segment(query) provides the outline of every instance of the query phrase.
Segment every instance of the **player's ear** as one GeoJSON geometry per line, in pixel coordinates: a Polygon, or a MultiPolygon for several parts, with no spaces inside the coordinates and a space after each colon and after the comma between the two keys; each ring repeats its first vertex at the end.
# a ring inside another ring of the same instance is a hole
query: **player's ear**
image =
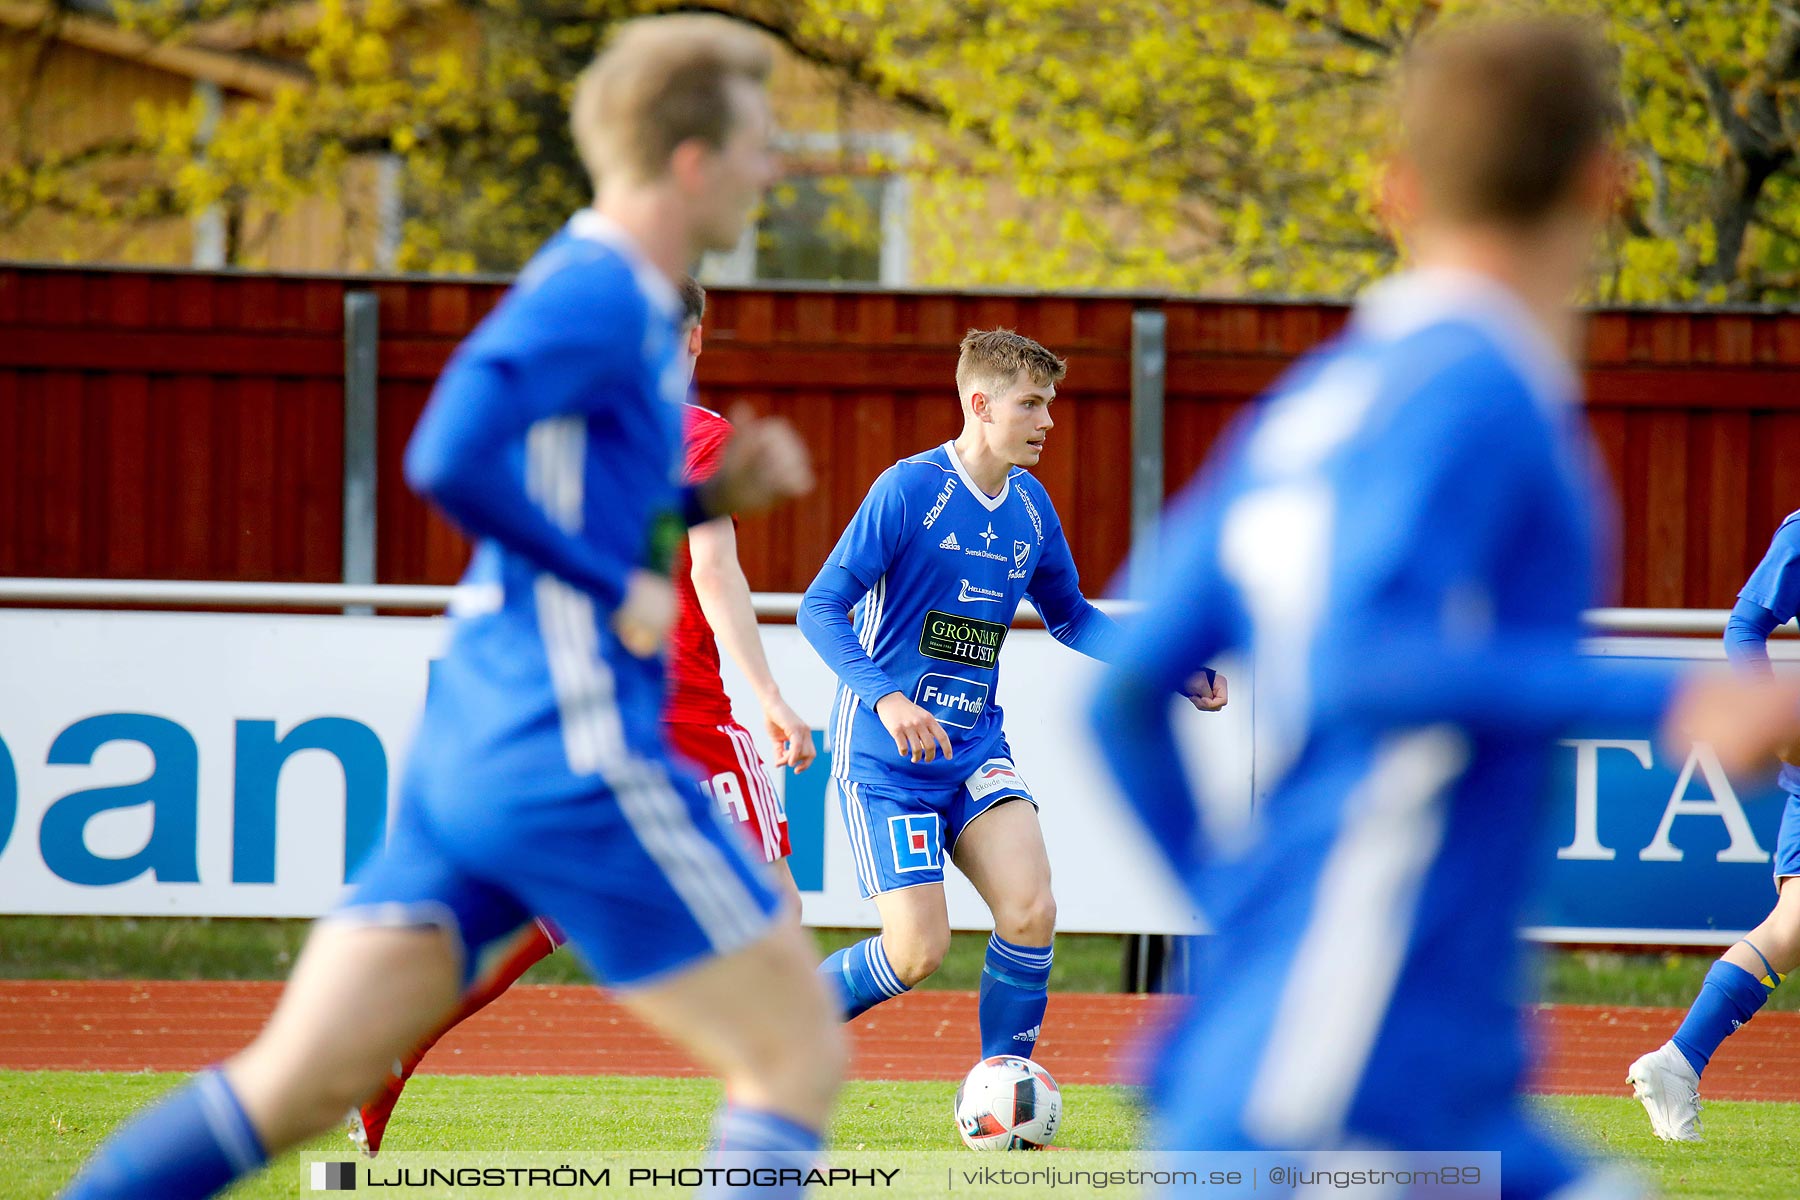
{"type": "Polygon", "coordinates": [[[669,174],[684,193],[695,194],[707,190],[709,181],[709,158],[716,152],[699,137],[684,139],[672,151],[669,162],[669,174]]]}
{"type": "Polygon", "coordinates": [[[969,403],[971,411],[977,419],[985,423],[992,422],[992,404],[986,393],[979,391],[971,392],[969,403]]]}
{"type": "Polygon", "coordinates": [[[1417,220],[1422,204],[1422,185],[1415,166],[1396,154],[1384,164],[1377,183],[1376,206],[1377,216],[1397,242],[1408,232],[1417,220]]]}
{"type": "Polygon", "coordinates": [[[1624,211],[1630,200],[1631,190],[1637,171],[1636,162],[1613,146],[1608,146],[1603,150],[1595,152],[1578,176],[1575,185],[1578,201],[1584,209],[1598,219],[1604,221],[1624,211]]]}

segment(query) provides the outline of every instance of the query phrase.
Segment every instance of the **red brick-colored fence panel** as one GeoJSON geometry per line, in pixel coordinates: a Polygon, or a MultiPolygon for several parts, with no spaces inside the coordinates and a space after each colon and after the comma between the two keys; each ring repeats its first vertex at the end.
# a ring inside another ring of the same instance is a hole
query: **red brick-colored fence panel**
{"type": "MultiPolygon", "coordinates": [[[[344,294],[371,289],[380,301],[377,577],[384,582],[450,582],[462,570],[466,542],[405,490],[399,467],[405,440],[449,352],[504,293],[503,281],[344,278],[0,266],[0,575],[326,581],[341,577],[344,294]]],[[[809,501],[743,524],[743,559],[758,589],[802,589],[874,477],[891,461],[951,437],[959,424],[953,382],[956,343],[967,328],[1006,325],[1031,334],[1070,359],[1040,475],[1055,499],[1089,588],[1096,591],[1122,564],[1129,533],[1131,312],[1145,306],[1167,313],[1166,491],[1188,479],[1228,421],[1298,355],[1343,326],[1343,306],[1104,297],[720,288],[713,291],[699,382],[705,403],[787,415],[817,455],[821,489],[809,501]]],[[[1781,517],[1800,503],[1800,315],[1781,313],[1597,312],[1586,332],[1588,402],[1599,446],[1616,482],[1623,525],[1622,596],[1628,605],[1726,607],[1781,517]]]]}

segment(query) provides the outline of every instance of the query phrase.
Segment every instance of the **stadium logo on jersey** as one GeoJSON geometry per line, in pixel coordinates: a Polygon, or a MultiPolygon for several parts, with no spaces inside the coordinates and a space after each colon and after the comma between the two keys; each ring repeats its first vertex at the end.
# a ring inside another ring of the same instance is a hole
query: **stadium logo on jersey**
{"type": "Polygon", "coordinates": [[[1007,598],[1003,592],[973,584],[966,578],[960,579],[961,587],[958,597],[958,602],[978,602],[1001,603],[1007,598]]]}
{"type": "Polygon", "coordinates": [[[939,548],[955,551],[961,548],[953,530],[939,543],[939,548]]]}
{"type": "Polygon", "coordinates": [[[1015,540],[1013,544],[1013,570],[1009,572],[1008,579],[1022,579],[1026,577],[1025,565],[1031,549],[1031,543],[1019,540],[1015,540]]]}
{"type": "Polygon", "coordinates": [[[964,784],[973,799],[979,800],[997,792],[1006,791],[1028,795],[1028,788],[1011,761],[1005,758],[994,758],[987,760],[964,784]]]}
{"type": "Polygon", "coordinates": [[[986,707],[989,690],[988,683],[966,680],[945,674],[929,673],[921,678],[915,690],[914,702],[929,712],[943,725],[972,730],[986,707]]]}
{"type": "Polygon", "coordinates": [[[920,871],[941,869],[941,854],[940,817],[935,813],[892,815],[888,820],[896,873],[902,874],[920,871]]]}
{"type": "Polygon", "coordinates": [[[943,488],[936,498],[935,502],[924,518],[923,527],[928,530],[932,527],[943,511],[958,485],[956,477],[952,476],[947,478],[943,488]]]}
{"type": "Polygon", "coordinates": [[[998,654],[1008,632],[1006,624],[958,616],[931,609],[925,616],[918,648],[921,655],[943,661],[991,669],[997,665],[998,654]]]}

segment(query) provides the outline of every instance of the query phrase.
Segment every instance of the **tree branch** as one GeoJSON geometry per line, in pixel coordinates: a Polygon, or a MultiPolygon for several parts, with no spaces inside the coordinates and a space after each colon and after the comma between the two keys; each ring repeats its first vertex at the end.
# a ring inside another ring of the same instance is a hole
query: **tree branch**
{"type": "MultiPolygon", "coordinates": [[[[1304,24],[1321,29],[1331,34],[1346,45],[1356,49],[1377,53],[1390,58],[1397,54],[1398,47],[1371,36],[1352,29],[1340,21],[1324,17],[1300,19],[1304,24]]],[[[1252,5],[1292,21],[1297,20],[1289,11],[1287,0],[1251,0],[1252,5]]]]}

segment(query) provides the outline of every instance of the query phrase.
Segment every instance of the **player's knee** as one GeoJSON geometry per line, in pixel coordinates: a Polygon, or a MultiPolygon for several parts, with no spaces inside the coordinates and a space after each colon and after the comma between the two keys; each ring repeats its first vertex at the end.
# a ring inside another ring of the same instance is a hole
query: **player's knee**
{"type": "Polygon", "coordinates": [[[1751,934],[1748,940],[1767,962],[1777,971],[1785,975],[1800,965],[1800,922],[1788,920],[1780,922],[1771,922],[1751,934]]]}
{"type": "Polygon", "coordinates": [[[1019,945],[1038,946],[1049,944],[1055,931],[1057,915],[1056,903],[1047,886],[1015,903],[1001,906],[995,913],[996,932],[1005,940],[1019,945]]]}
{"type": "Polygon", "coordinates": [[[1800,902],[1800,885],[1790,883],[1784,885],[1780,902],[1767,918],[1747,935],[1744,941],[1750,946],[1778,972],[1785,974],[1800,966],[1800,902]]]}
{"type": "Polygon", "coordinates": [[[899,936],[884,932],[882,942],[890,964],[901,981],[910,987],[929,977],[940,967],[949,948],[950,936],[949,929],[924,932],[914,931],[899,936]]]}

